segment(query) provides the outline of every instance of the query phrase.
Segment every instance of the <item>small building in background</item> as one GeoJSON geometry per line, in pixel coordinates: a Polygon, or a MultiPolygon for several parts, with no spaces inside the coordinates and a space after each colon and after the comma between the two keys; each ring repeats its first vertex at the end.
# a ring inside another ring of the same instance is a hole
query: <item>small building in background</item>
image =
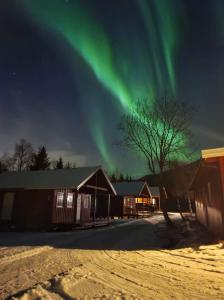
{"type": "MultiPolygon", "coordinates": [[[[189,191],[196,174],[200,162],[198,160],[188,164],[184,163],[167,170],[162,173],[163,181],[163,185],[166,191],[168,199],[166,203],[166,207],[167,211],[174,212],[193,212],[195,211],[193,198],[192,200],[191,195],[189,191]]],[[[150,174],[145,176],[140,179],[146,181],[150,187],[158,187],[160,183],[161,178],[159,174],[155,175],[150,174]]],[[[160,201],[160,209],[163,209],[164,202],[160,201]]]]}
{"type": "Polygon", "coordinates": [[[114,183],[113,185],[115,189],[117,194],[111,202],[111,217],[123,217],[127,216],[128,217],[147,216],[150,212],[154,210],[152,202],[152,199],[149,187],[146,182],[136,181],[132,181],[128,182],[122,182],[114,183]]]}
{"type": "Polygon", "coordinates": [[[202,224],[208,228],[210,232],[219,237],[224,237],[224,148],[218,148],[216,149],[202,150],[202,159],[199,167],[191,187],[191,189],[194,193],[197,220],[202,224]]]}
{"type": "Polygon", "coordinates": [[[153,206],[155,210],[159,210],[161,209],[160,200],[160,191],[158,186],[149,186],[150,193],[152,198],[152,206],[153,206]]]}
{"type": "Polygon", "coordinates": [[[38,171],[10,172],[0,174],[0,227],[13,226],[17,228],[28,229],[47,229],[53,226],[58,226],[65,225],[69,226],[81,224],[96,220],[98,218],[108,218],[110,209],[110,195],[117,195],[109,179],[101,167],[82,167],[84,168],[38,171]]]}

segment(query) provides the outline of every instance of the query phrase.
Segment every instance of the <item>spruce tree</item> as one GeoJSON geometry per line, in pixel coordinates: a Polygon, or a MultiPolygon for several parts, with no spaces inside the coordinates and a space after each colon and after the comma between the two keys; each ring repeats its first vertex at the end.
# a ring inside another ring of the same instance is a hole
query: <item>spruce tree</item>
{"type": "Polygon", "coordinates": [[[31,170],[46,170],[50,168],[50,162],[47,151],[45,146],[40,146],[38,152],[34,154],[33,160],[33,164],[31,168],[31,170]]]}
{"type": "Polygon", "coordinates": [[[62,157],[60,156],[57,162],[56,163],[55,169],[63,169],[64,167],[64,165],[62,157]]]}

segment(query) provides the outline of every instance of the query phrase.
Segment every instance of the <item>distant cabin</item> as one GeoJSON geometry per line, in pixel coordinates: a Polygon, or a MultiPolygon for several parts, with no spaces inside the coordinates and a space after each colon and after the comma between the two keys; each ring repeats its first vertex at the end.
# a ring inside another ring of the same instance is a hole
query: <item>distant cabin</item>
{"type": "Polygon", "coordinates": [[[158,186],[149,186],[150,193],[152,198],[152,206],[153,206],[155,210],[159,210],[161,209],[160,198],[160,191],[158,186]]]}
{"type": "Polygon", "coordinates": [[[152,198],[148,184],[146,182],[134,181],[129,182],[123,182],[113,183],[113,185],[117,194],[111,202],[111,216],[118,217],[126,217],[124,216],[130,217],[145,216],[149,214],[153,209],[152,198]]]}
{"type": "Polygon", "coordinates": [[[196,210],[196,216],[198,221],[205,226],[215,235],[224,238],[224,148],[219,148],[217,149],[202,150],[202,159],[195,177],[193,182],[191,188],[194,194],[196,210]]]}
{"type": "Polygon", "coordinates": [[[0,174],[0,227],[4,227],[8,225],[18,228],[30,229],[51,228],[52,226],[69,225],[76,225],[100,218],[105,218],[109,217],[110,205],[110,195],[117,195],[109,179],[101,167],[83,167],[81,168],[55,170],[16,172],[9,172],[0,174]]]}

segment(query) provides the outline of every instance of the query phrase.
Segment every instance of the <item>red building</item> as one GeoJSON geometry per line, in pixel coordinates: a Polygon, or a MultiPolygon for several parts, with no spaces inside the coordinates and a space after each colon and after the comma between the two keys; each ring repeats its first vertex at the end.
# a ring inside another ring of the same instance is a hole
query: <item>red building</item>
{"type": "Polygon", "coordinates": [[[202,159],[192,185],[192,189],[194,193],[197,220],[205,226],[215,235],[220,237],[224,237],[224,148],[218,148],[216,149],[202,150],[202,159]]]}
{"type": "Polygon", "coordinates": [[[116,195],[114,188],[104,171],[99,167],[85,167],[81,168],[57,170],[14,172],[9,172],[0,174],[0,227],[12,226],[16,228],[29,229],[51,228],[53,226],[67,225],[68,226],[80,224],[91,221],[101,217],[104,218],[109,217],[110,205],[110,195],[116,195]]]}
{"type": "Polygon", "coordinates": [[[153,205],[152,198],[148,184],[146,182],[138,181],[133,181],[129,182],[118,182],[113,184],[117,194],[117,196],[113,197],[113,201],[111,203],[111,216],[122,217],[126,216],[131,217],[142,216],[146,216],[154,209],[153,205]]]}

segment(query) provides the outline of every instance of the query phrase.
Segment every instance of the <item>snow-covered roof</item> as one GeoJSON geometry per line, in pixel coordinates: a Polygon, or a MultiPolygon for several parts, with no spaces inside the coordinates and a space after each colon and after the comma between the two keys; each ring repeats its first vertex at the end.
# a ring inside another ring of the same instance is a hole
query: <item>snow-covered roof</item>
{"type": "Polygon", "coordinates": [[[142,194],[141,193],[144,187],[146,186],[148,190],[148,194],[150,195],[150,193],[149,188],[146,182],[138,181],[132,181],[130,182],[123,182],[113,183],[115,189],[117,193],[117,195],[124,196],[130,195],[134,196],[138,196],[142,194]]]}
{"type": "Polygon", "coordinates": [[[82,187],[100,168],[113,191],[114,189],[111,183],[106,175],[100,167],[80,167],[72,169],[48,170],[35,171],[13,172],[8,172],[0,174],[0,189],[46,189],[69,188],[73,188],[78,189],[82,187]]]}
{"type": "Polygon", "coordinates": [[[152,197],[160,197],[160,192],[159,187],[155,186],[149,186],[150,192],[152,197]]]}

